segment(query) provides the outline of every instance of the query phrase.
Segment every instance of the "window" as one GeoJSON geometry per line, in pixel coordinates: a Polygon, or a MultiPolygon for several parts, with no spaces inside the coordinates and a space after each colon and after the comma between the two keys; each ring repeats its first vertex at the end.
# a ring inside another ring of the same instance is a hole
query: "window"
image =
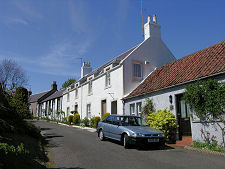
{"type": "Polygon", "coordinates": [[[108,87],[111,85],[110,73],[108,72],[106,72],[106,80],[105,78],[106,82],[105,80],[105,86],[108,87]]]}
{"type": "Polygon", "coordinates": [[[87,118],[90,119],[91,117],[91,104],[87,104],[87,118]]]}
{"type": "Polygon", "coordinates": [[[69,116],[70,112],[70,107],[67,107],[67,118],[69,116]]]}
{"type": "Polygon", "coordinates": [[[67,102],[71,101],[70,100],[70,96],[68,92],[67,94],[67,102]]]}
{"type": "Polygon", "coordinates": [[[78,98],[78,89],[76,89],[75,92],[75,98],[78,98]]]}
{"type": "Polygon", "coordinates": [[[136,112],[137,116],[141,116],[142,106],[141,108],[141,104],[143,103],[139,102],[137,103],[136,104],[136,112]]]}
{"type": "Polygon", "coordinates": [[[141,64],[139,64],[135,63],[134,65],[133,63],[133,73],[134,77],[140,77],[138,78],[142,77],[142,69],[141,64]]]}
{"type": "Polygon", "coordinates": [[[135,104],[130,104],[130,115],[135,115],[135,104]]]}
{"type": "Polygon", "coordinates": [[[105,82],[105,86],[108,87],[111,85],[110,72],[109,73],[110,68],[107,68],[106,71],[105,82]]]}
{"type": "Polygon", "coordinates": [[[92,94],[92,81],[90,81],[88,85],[88,94],[92,94]]]}

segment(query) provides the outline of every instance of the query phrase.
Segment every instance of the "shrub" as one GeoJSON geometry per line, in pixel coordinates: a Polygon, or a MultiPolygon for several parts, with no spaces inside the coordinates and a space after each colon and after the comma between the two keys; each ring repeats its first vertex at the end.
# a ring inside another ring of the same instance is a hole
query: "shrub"
{"type": "Polygon", "coordinates": [[[103,120],[108,116],[111,114],[109,113],[104,113],[102,116],[102,120],[103,120]]]}
{"type": "Polygon", "coordinates": [[[100,121],[100,117],[99,116],[95,116],[97,117],[94,117],[94,123],[93,127],[96,128],[97,128],[99,121],[100,121]]]}
{"type": "Polygon", "coordinates": [[[83,123],[86,127],[89,126],[90,120],[86,117],[80,122],[83,123]]]}
{"type": "Polygon", "coordinates": [[[80,122],[80,115],[79,114],[75,114],[73,117],[73,123],[75,124],[79,124],[80,122]]]}
{"type": "Polygon", "coordinates": [[[94,121],[95,117],[92,117],[90,120],[90,127],[94,127],[94,121]]]}
{"type": "Polygon", "coordinates": [[[165,109],[163,110],[158,110],[158,111],[154,113],[150,113],[147,117],[147,122],[150,126],[150,127],[158,129],[164,132],[166,137],[166,140],[169,142],[173,142],[175,141],[175,137],[177,125],[176,119],[174,115],[170,112],[169,112],[165,109]]]}
{"type": "Polygon", "coordinates": [[[68,117],[68,121],[70,125],[73,121],[73,115],[69,115],[68,117]]]}

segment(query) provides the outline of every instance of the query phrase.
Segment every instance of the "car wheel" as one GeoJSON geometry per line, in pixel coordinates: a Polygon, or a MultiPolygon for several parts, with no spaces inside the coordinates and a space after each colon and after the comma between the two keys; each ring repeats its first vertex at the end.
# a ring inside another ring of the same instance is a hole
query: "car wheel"
{"type": "Polygon", "coordinates": [[[103,140],[105,139],[104,134],[102,130],[100,130],[99,133],[99,138],[101,141],[105,141],[103,140]]]}
{"type": "Polygon", "coordinates": [[[165,148],[165,142],[164,142],[160,143],[159,149],[160,148],[162,150],[166,149],[165,148]]]}
{"type": "Polygon", "coordinates": [[[128,137],[128,135],[126,134],[124,134],[123,139],[123,145],[125,149],[129,148],[128,137]]]}

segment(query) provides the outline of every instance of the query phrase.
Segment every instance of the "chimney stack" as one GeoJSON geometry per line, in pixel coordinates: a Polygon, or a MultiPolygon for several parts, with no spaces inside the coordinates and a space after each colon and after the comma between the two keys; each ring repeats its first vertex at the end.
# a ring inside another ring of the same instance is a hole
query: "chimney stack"
{"type": "Polygon", "coordinates": [[[161,34],[160,27],[162,27],[158,24],[157,23],[157,19],[156,15],[153,15],[153,17],[151,21],[151,16],[149,15],[147,19],[147,23],[144,26],[144,34],[145,40],[149,38],[157,38],[161,39],[161,34]]]}
{"type": "Polygon", "coordinates": [[[91,72],[92,72],[92,68],[90,64],[90,62],[83,62],[81,69],[81,78],[83,78],[83,77],[91,72]]]}
{"type": "Polygon", "coordinates": [[[56,81],[53,81],[51,86],[51,90],[57,90],[57,86],[56,81]]]}

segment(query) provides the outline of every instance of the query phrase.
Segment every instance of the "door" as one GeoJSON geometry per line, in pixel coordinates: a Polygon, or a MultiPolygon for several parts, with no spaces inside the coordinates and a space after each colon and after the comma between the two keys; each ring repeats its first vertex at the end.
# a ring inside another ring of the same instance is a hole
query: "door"
{"type": "Polygon", "coordinates": [[[106,100],[102,100],[101,103],[101,107],[102,113],[101,111],[102,115],[101,113],[102,116],[105,112],[106,114],[106,100]]]}
{"type": "Polygon", "coordinates": [[[177,113],[178,111],[177,116],[179,127],[179,138],[181,141],[182,137],[183,136],[190,136],[192,135],[191,131],[190,116],[190,108],[188,104],[186,104],[184,99],[183,94],[182,95],[178,95],[177,98],[177,105],[178,103],[177,109],[178,107],[177,113]]]}
{"type": "Polygon", "coordinates": [[[112,138],[117,140],[119,141],[121,140],[121,136],[123,131],[121,128],[120,117],[118,116],[111,116],[113,117],[112,120],[112,124],[110,129],[111,135],[112,138]]]}
{"type": "Polygon", "coordinates": [[[117,114],[117,101],[112,101],[111,104],[111,114],[117,114]]]}

